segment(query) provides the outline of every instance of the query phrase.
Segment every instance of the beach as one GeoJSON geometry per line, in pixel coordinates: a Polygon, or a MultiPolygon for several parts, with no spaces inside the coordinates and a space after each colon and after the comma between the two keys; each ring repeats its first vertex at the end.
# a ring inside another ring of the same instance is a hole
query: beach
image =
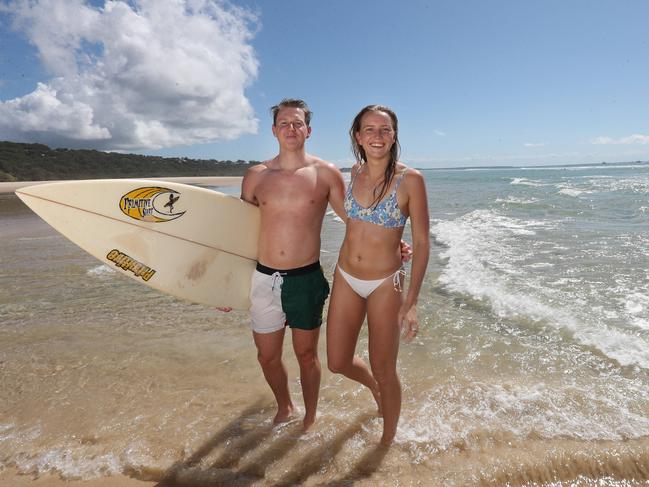
{"type": "MultiPolygon", "coordinates": [[[[395,444],[388,450],[377,447],[382,428],[370,392],[327,369],[324,333],[319,344],[323,373],[318,421],[308,433],[301,433],[299,414],[286,424],[273,427],[273,398],[258,367],[246,312],[223,313],[166,296],[121,275],[58,235],[9,192],[0,195],[0,334],[0,486],[80,485],[85,487],[148,486],[501,486],[641,486],[649,481],[649,196],[649,166],[425,171],[431,215],[431,257],[418,306],[422,332],[412,344],[401,343],[398,366],[403,388],[403,407],[395,444]]],[[[323,223],[321,263],[330,281],[345,227],[329,210],[323,223]]],[[[297,366],[288,335],[284,349],[293,401],[303,413],[297,366]]],[[[240,180],[195,179],[190,182],[238,196],[240,180]]],[[[363,329],[357,351],[367,359],[367,332],[363,329]]]]}
{"type": "Polygon", "coordinates": [[[0,485],[11,487],[105,487],[136,487],[155,486],[157,482],[140,481],[123,475],[89,480],[64,480],[56,475],[46,475],[35,478],[33,476],[21,474],[12,468],[4,471],[0,472],[0,485]]]}
{"type": "MultiPolygon", "coordinates": [[[[10,468],[0,472],[0,485],[16,487],[31,486],[36,487],[41,486],[46,487],[68,486],[73,487],[77,485],[87,487],[130,487],[154,485],[159,482],[138,480],[124,475],[120,475],[89,480],[77,480],[63,479],[58,475],[47,475],[36,477],[32,475],[21,473],[15,469],[10,468]]],[[[169,181],[187,184],[193,184],[207,186],[218,186],[222,187],[239,186],[242,178],[238,177],[165,177],[161,178],[147,178],[152,180],[169,181]]],[[[61,181],[20,181],[18,182],[0,182],[0,194],[6,194],[13,193],[20,188],[38,184],[43,184],[61,181]]]]}

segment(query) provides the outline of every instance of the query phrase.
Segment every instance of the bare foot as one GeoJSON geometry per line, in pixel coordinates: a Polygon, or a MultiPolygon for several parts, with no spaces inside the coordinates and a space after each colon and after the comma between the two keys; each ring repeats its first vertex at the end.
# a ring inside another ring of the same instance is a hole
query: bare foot
{"type": "Polygon", "coordinates": [[[278,411],[275,417],[274,416],[273,424],[278,424],[288,422],[291,418],[293,414],[294,410],[294,405],[290,404],[285,408],[278,408],[278,411]]]}
{"type": "Polygon", "coordinates": [[[381,398],[380,393],[378,387],[375,389],[371,389],[372,394],[376,403],[377,403],[378,413],[379,416],[382,416],[381,398]]]}
{"type": "Polygon", "coordinates": [[[303,431],[305,432],[314,424],[316,420],[315,415],[313,417],[309,417],[305,416],[303,422],[303,431]]]}
{"type": "Polygon", "coordinates": [[[380,441],[380,446],[383,447],[388,447],[392,444],[394,437],[394,435],[388,436],[386,437],[384,433],[380,441]]]}

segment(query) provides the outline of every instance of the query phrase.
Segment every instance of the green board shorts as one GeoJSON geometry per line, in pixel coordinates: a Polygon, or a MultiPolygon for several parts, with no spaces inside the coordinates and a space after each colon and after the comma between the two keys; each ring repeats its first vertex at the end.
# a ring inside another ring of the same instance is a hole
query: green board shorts
{"type": "Polygon", "coordinates": [[[266,267],[261,264],[257,264],[257,268],[253,274],[250,297],[251,301],[250,311],[253,331],[260,333],[271,333],[279,330],[287,325],[292,328],[307,330],[312,330],[321,326],[324,304],[329,294],[330,289],[319,262],[307,266],[288,270],[279,270],[266,267]]]}

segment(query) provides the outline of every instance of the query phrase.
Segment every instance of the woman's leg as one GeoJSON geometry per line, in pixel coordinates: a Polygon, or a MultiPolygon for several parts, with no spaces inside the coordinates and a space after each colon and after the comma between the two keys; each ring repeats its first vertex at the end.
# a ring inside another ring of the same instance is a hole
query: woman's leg
{"type": "Polygon", "coordinates": [[[359,333],[365,316],[366,301],[355,293],[336,268],[327,318],[327,357],[328,367],[331,372],[339,373],[368,387],[376,400],[380,413],[381,409],[378,386],[365,362],[358,356],[354,356],[359,333]]]}
{"type": "Polygon", "coordinates": [[[367,299],[367,310],[369,333],[369,351],[371,370],[379,386],[384,423],[381,443],[390,444],[395,436],[401,408],[401,387],[396,368],[399,345],[400,330],[397,317],[403,298],[402,294],[395,290],[391,278],[379,286],[367,299]]]}

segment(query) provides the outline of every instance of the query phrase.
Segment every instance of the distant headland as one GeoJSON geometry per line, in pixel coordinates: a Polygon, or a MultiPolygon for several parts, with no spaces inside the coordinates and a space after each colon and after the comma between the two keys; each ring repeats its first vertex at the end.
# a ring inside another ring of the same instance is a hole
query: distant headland
{"type": "Polygon", "coordinates": [[[80,179],[164,177],[197,176],[242,176],[251,165],[259,164],[259,161],[243,161],[196,160],[182,157],[172,158],[90,150],[52,149],[44,144],[31,144],[0,141],[0,182],[36,181],[80,179]]]}

